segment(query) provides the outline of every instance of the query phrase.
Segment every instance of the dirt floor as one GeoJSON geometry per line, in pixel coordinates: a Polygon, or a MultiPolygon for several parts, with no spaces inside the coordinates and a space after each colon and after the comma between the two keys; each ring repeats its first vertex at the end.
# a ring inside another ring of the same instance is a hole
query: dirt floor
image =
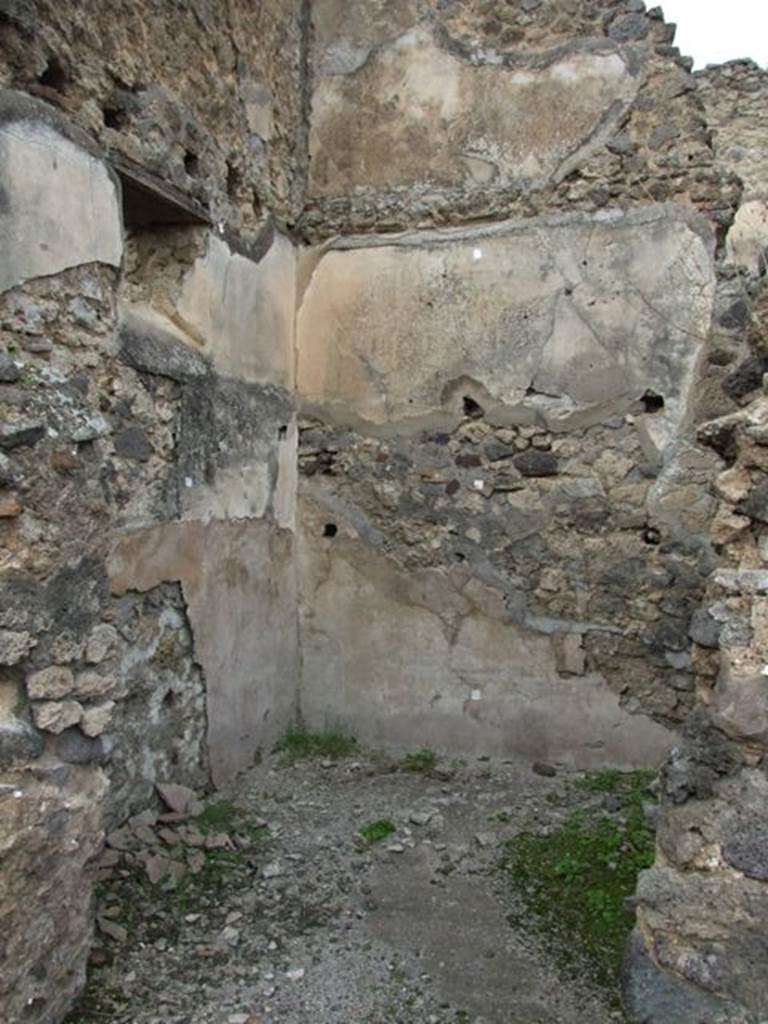
{"type": "Polygon", "coordinates": [[[612,1024],[623,1019],[614,991],[595,981],[587,960],[566,965],[535,925],[503,864],[506,840],[521,831],[557,832],[576,806],[609,814],[618,811],[613,796],[583,788],[580,774],[507,761],[433,762],[427,754],[405,762],[357,752],[343,759],[275,757],[242,779],[236,790],[207,797],[202,816],[171,815],[163,822],[150,810],[110,837],[101,862],[98,902],[98,943],[94,951],[88,989],[67,1024],[390,1024],[612,1024]]]}

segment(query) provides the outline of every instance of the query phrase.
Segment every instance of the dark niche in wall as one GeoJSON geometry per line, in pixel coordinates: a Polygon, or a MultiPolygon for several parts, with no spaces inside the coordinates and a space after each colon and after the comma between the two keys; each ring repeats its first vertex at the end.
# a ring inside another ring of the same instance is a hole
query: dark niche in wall
{"type": "Polygon", "coordinates": [[[205,208],[175,187],[152,174],[139,165],[120,155],[113,155],[110,162],[121,181],[124,224],[128,227],[146,227],[150,225],[211,225],[211,219],[205,208]]]}

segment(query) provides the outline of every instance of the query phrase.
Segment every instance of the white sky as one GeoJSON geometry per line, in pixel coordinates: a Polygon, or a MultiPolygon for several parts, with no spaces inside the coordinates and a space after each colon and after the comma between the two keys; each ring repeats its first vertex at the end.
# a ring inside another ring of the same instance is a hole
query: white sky
{"type": "MultiPolygon", "coordinates": [[[[662,7],[666,21],[676,23],[678,27],[675,42],[683,54],[694,58],[696,69],[711,63],[719,63],[738,58],[750,57],[763,67],[768,66],[768,0],[658,0],[658,4],[662,7]]],[[[652,7],[657,0],[649,0],[647,6],[652,7]]]]}

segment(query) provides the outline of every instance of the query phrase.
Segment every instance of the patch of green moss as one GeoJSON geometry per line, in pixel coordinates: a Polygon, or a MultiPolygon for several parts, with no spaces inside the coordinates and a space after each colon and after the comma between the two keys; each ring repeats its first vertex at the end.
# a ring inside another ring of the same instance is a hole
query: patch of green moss
{"type": "Polygon", "coordinates": [[[207,804],[201,814],[195,819],[194,824],[204,833],[226,832],[235,826],[242,817],[243,813],[232,800],[223,799],[207,804]]]}
{"type": "Polygon", "coordinates": [[[367,843],[372,844],[382,841],[396,832],[396,826],[390,820],[384,819],[380,819],[375,821],[368,823],[359,829],[359,834],[367,843]]]}
{"type": "Polygon", "coordinates": [[[423,748],[417,751],[407,754],[402,760],[400,764],[401,769],[405,771],[417,773],[428,774],[435,768],[438,759],[435,752],[427,748],[423,748]]]}
{"type": "Polygon", "coordinates": [[[587,773],[577,784],[580,788],[589,792],[601,793],[626,793],[644,792],[655,778],[656,773],[651,770],[640,770],[630,773],[623,773],[616,769],[605,769],[600,771],[587,773]]]}
{"type": "Polygon", "coordinates": [[[626,774],[603,771],[591,777],[584,788],[594,792],[615,792],[621,799],[621,809],[616,816],[607,816],[598,811],[573,813],[562,828],[548,834],[524,832],[508,841],[503,865],[527,911],[539,928],[547,934],[564,960],[572,959],[576,950],[590,961],[596,981],[616,992],[625,944],[634,923],[634,914],[626,909],[625,900],[634,893],[639,872],[652,864],[654,856],[654,836],[646,821],[642,802],[651,798],[646,789],[654,773],[642,772],[626,774]]]}
{"type": "Polygon", "coordinates": [[[297,724],[291,727],[275,748],[275,753],[282,753],[290,764],[301,759],[313,757],[322,757],[335,760],[354,755],[358,749],[357,741],[353,737],[341,730],[329,730],[322,733],[311,733],[297,724]]]}

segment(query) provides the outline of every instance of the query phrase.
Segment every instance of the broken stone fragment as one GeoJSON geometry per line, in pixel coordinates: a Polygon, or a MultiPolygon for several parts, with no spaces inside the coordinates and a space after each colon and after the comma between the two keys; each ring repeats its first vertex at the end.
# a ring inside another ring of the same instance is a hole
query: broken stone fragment
{"type": "Polygon", "coordinates": [[[169,858],[161,855],[147,857],[144,863],[146,873],[150,883],[154,885],[159,883],[169,873],[172,863],[169,858]]]}
{"type": "Polygon", "coordinates": [[[768,570],[736,569],[717,569],[712,577],[714,583],[730,593],[743,594],[768,594],[768,570]]]}
{"type": "Polygon", "coordinates": [[[149,827],[145,825],[140,825],[132,828],[137,840],[142,843],[149,846],[158,844],[159,840],[155,832],[149,827]]]}
{"type": "Polygon", "coordinates": [[[121,828],[108,833],[105,839],[106,845],[112,849],[121,852],[129,851],[135,847],[134,838],[127,828],[121,828]]]}
{"type": "Polygon", "coordinates": [[[82,424],[73,430],[70,436],[72,441],[78,444],[93,441],[108,434],[111,430],[110,425],[106,419],[99,414],[88,419],[82,424]]]}
{"type": "Polygon", "coordinates": [[[106,753],[101,737],[86,737],[78,727],[73,727],[65,730],[56,737],[54,747],[56,755],[64,762],[74,764],[98,764],[104,761],[106,757],[106,753]]]}
{"type": "Polygon", "coordinates": [[[744,678],[732,678],[724,673],[716,685],[710,707],[714,722],[728,735],[737,739],[768,746],[768,677],[759,674],[744,678]]]}
{"type": "Polygon", "coordinates": [[[152,455],[154,450],[144,430],[137,427],[129,427],[116,434],[114,438],[115,453],[119,457],[145,463],[152,455]]]}
{"type": "Polygon", "coordinates": [[[113,651],[118,639],[117,629],[105,622],[96,626],[88,637],[85,655],[88,662],[92,664],[100,663],[113,651]]]}
{"type": "Polygon", "coordinates": [[[63,631],[52,640],[50,649],[52,660],[58,663],[69,663],[79,660],[83,654],[83,645],[82,641],[75,639],[69,631],[63,631]]]}
{"type": "Polygon", "coordinates": [[[13,765],[20,764],[33,760],[41,756],[43,751],[43,740],[39,733],[35,731],[29,723],[17,718],[0,721],[0,769],[5,769],[13,765]]]}
{"type": "Polygon", "coordinates": [[[109,700],[100,704],[90,707],[85,710],[80,721],[80,728],[87,737],[94,737],[98,736],[108,729],[112,721],[115,706],[115,702],[109,700]]]}
{"type": "Polygon", "coordinates": [[[543,477],[556,475],[558,471],[558,460],[556,456],[548,452],[536,451],[529,450],[514,457],[513,464],[522,475],[528,477],[543,477]]]}
{"type": "Polygon", "coordinates": [[[112,690],[115,685],[115,680],[113,676],[109,675],[102,675],[96,671],[88,670],[81,673],[76,676],[74,686],[74,695],[84,698],[97,697],[103,696],[112,690]]]}
{"type": "Polygon", "coordinates": [[[14,360],[8,355],[4,353],[0,353],[0,383],[14,383],[19,379],[20,371],[14,360]]]}
{"type": "Polygon", "coordinates": [[[194,875],[199,874],[202,870],[206,863],[206,858],[204,853],[198,850],[189,856],[188,861],[188,865],[190,872],[194,875]]]}
{"type": "Polygon", "coordinates": [[[64,666],[54,665],[28,675],[26,681],[28,695],[31,700],[57,700],[67,696],[73,691],[75,683],[72,671],[64,666]]]}
{"type": "Polygon", "coordinates": [[[18,711],[19,693],[16,681],[0,679],[0,770],[35,759],[43,753],[43,741],[41,736],[26,719],[20,717],[18,711]]]}
{"type": "Polygon", "coordinates": [[[725,500],[735,504],[744,499],[748,494],[752,486],[751,478],[747,470],[743,467],[732,467],[717,476],[714,482],[714,488],[717,494],[725,500]]]}
{"type": "Polygon", "coordinates": [[[278,877],[283,874],[283,869],[281,863],[278,861],[274,861],[265,865],[265,866],[262,870],[262,874],[265,879],[270,879],[278,877]]]}
{"type": "Polygon", "coordinates": [[[0,495],[0,518],[10,519],[18,517],[22,511],[22,507],[16,495],[12,494],[0,495]]]}
{"type": "Polygon", "coordinates": [[[169,378],[179,382],[207,376],[209,369],[206,360],[186,344],[175,332],[173,325],[149,308],[135,306],[123,308],[119,335],[121,359],[128,365],[140,371],[169,378]]]}
{"type": "Polygon", "coordinates": [[[0,450],[0,486],[8,488],[16,486],[23,474],[4,453],[0,450]]]}
{"type": "Polygon", "coordinates": [[[33,705],[33,715],[36,726],[42,730],[56,734],[60,734],[66,729],[79,723],[83,715],[83,708],[79,702],[72,700],[65,700],[61,701],[46,701],[33,705]]]}
{"type": "Polygon", "coordinates": [[[158,815],[156,811],[152,809],[147,809],[133,816],[128,819],[128,824],[131,828],[136,829],[143,827],[149,827],[154,826],[158,819],[158,815]]]}
{"type": "Polygon", "coordinates": [[[39,421],[21,420],[14,423],[6,423],[0,426],[0,448],[7,450],[12,450],[19,447],[32,446],[38,442],[45,434],[45,425],[39,421]]]}
{"type": "Polygon", "coordinates": [[[202,812],[203,806],[192,789],[182,785],[171,783],[156,783],[156,789],[165,803],[174,814],[194,817],[202,812]]]}
{"type": "Polygon", "coordinates": [[[126,941],[128,936],[127,930],[116,922],[102,915],[97,918],[97,924],[100,931],[105,935],[115,941],[122,943],[126,941]]]}
{"type": "Polygon", "coordinates": [[[751,521],[748,517],[736,514],[723,505],[717,512],[711,523],[710,536],[713,543],[718,546],[730,543],[751,526],[751,521]]]}
{"type": "Polygon", "coordinates": [[[420,826],[424,826],[428,824],[433,816],[431,811],[413,811],[409,817],[409,821],[413,824],[420,826]]]}
{"type": "Polygon", "coordinates": [[[689,627],[688,635],[695,643],[707,648],[717,648],[719,644],[720,634],[722,630],[722,624],[713,618],[707,608],[694,610],[689,627]]]}
{"type": "Polygon", "coordinates": [[[28,632],[24,632],[0,629],[0,664],[7,665],[14,665],[23,659],[36,644],[37,642],[28,632]]]}

